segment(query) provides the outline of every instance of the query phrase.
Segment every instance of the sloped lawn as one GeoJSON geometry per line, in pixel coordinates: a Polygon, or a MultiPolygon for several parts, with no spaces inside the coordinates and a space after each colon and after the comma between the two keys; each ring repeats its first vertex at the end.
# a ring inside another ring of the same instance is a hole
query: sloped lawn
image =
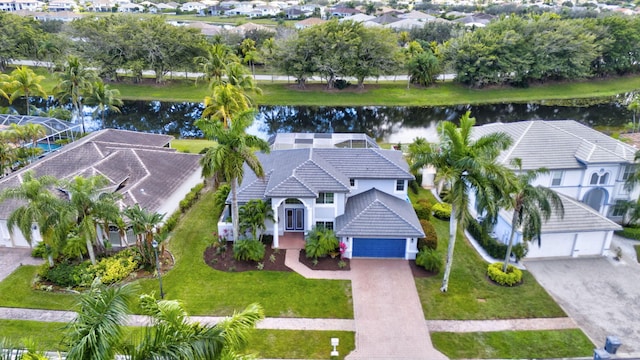
{"type": "MultiPolygon", "coordinates": [[[[438,276],[415,279],[426,319],[443,319],[466,320],[560,317],[566,316],[562,310],[541,286],[537,282],[529,272],[523,270],[523,284],[515,287],[506,287],[495,285],[486,278],[486,271],[487,265],[463,236],[459,233],[457,238],[451,275],[447,294],[439,291],[445,266],[438,276]]],[[[448,241],[449,222],[436,219],[431,219],[438,234],[438,244],[437,251],[445,263],[448,241]]],[[[419,196],[428,198],[432,203],[436,203],[428,191],[421,189],[419,196]]]]}
{"type": "MultiPolygon", "coordinates": [[[[260,270],[238,273],[216,271],[204,263],[204,252],[213,240],[212,233],[216,230],[218,215],[213,206],[213,193],[206,193],[183,219],[174,231],[169,247],[176,260],[176,267],[163,276],[163,282],[166,298],[181,300],[190,315],[228,315],[254,302],[261,304],[264,308],[267,317],[352,318],[351,286],[349,281],[335,280],[308,280],[294,272],[276,272],[260,270]]],[[[140,282],[145,292],[159,292],[157,279],[144,279],[140,282]]]]}

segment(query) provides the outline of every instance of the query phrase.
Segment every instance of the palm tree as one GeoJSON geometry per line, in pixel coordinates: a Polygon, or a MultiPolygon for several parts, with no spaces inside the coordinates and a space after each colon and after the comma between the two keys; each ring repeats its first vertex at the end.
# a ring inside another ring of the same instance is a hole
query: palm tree
{"type": "Polygon", "coordinates": [[[564,208],[561,197],[554,191],[541,185],[535,186],[531,184],[538,176],[550,172],[546,169],[542,168],[535,170],[530,170],[522,173],[522,164],[520,159],[516,159],[514,163],[518,169],[519,174],[516,177],[515,186],[511,192],[511,196],[506,198],[507,204],[507,208],[513,210],[513,215],[511,223],[511,231],[502,272],[506,272],[510,257],[516,230],[521,229],[523,236],[523,240],[528,241],[537,237],[539,246],[541,242],[541,230],[543,223],[547,221],[554,212],[560,217],[564,217],[564,208]]]}
{"type": "Polygon", "coordinates": [[[225,127],[229,127],[232,117],[236,114],[240,113],[249,109],[251,105],[250,99],[243,90],[229,83],[217,85],[213,88],[212,96],[205,97],[204,102],[205,107],[202,114],[202,118],[214,119],[222,122],[225,127]]]}
{"type": "MultiPolygon", "coordinates": [[[[97,238],[97,226],[99,225],[100,219],[104,219],[106,213],[118,213],[119,209],[116,203],[117,194],[106,192],[104,189],[109,183],[105,177],[99,175],[86,178],[77,176],[71,180],[64,183],[62,187],[68,196],[68,211],[75,221],[77,228],[78,236],[82,237],[85,241],[92,264],[96,265],[96,260],[93,245],[97,238]]],[[[103,248],[102,244],[98,244],[99,249],[103,248]]]]}
{"type": "Polygon", "coordinates": [[[11,93],[9,97],[9,101],[12,102],[23,95],[25,98],[27,115],[30,115],[30,98],[32,95],[46,97],[47,95],[40,83],[46,78],[44,76],[38,75],[29,68],[25,66],[21,66],[12,71],[10,75],[12,80],[10,87],[11,93]]]}
{"type": "Polygon", "coordinates": [[[240,231],[250,230],[252,234],[252,238],[256,240],[262,241],[262,237],[263,233],[266,229],[265,221],[268,220],[274,221],[273,211],[270,204],[268,202],[258,199],[254,199],[249,201],[239,208],[239,223],[240,231]]]}
{"type": "Polygon", "coordinates": [[[7,140],[6,142],[4,137],[0,136],[0,178],[4,176],[7,171],[11,169],[13,165],[16,160],[16,155],[15,148],[7,140]]]}
{"type": "Polygon", "coordinates": [[[126,340],[124,330],[133,305],[133,301],[137,287],[131,284],[107,287],[98,281],[93,282],[90,290],[80,295],[78,316],[66,327],[65,342],[70,346],[66,358],[70,360],[113,360],[119,352],[132,360],[163,359],[192,360],[244,359],[240,352],[247,343],[252,330],[264,317],[263,309],[255,304],[251,304],[243,311],[225,319],[214,325],[206,325],[189,321],[188,315],[180,303],[174,300],[165,300],[157,301],[151,296],[143,294],[140,298],[140,307],[145,315],[150,317],[151,323],[143,328],[140,336],[130,336],[126,340]]]}
{"type": "Polygon", "coordinates": [[[204,74],[203,76],[205,80],[209,82],[211,87],[221,84],[223,78],[227,72],[227,66],[231,63],[240,61],[238,58],[233,52],[231,48],[225,44],[219,43],[211,46],[207,51],[207,55],[196,57],[194,61],[196,65],[204,74]]]}
{"type": "Polygon", "coordinates": [[[119,106],[124,105],[120,97],[120,92],[116,89],[111,89],[100,80],[94,83],[92,87],[92,92],[87,96],[86,103],[89,105],[93,105],[98,106],[94,112],[94,116],[100,113],[102,122],[104,125],[105,115],[105,111],[110,110],[120,114],[119,106]]]}
{"type": "Polygon", "coordinates": [[[476,198],[491,199],[495,205],[498,199],[503,198],[511,171],[496,162],[497,157],[501,151],[507,149],[512,141],[506,133],[498,132],[483,136],[477,139],[472,138],[472,128],[476,121],[468,112],[461,117],[459,128],[452,122],[446,121],[441,124],[440,144],[426,144],[412,147],[413,169],[416,170],[426,165],[433,165],[439,171],[447,174],[446,181],[449,185],[450,191],[448,199],[452,206],[449,234],[449,242],[444,276],[440,290],[445,293],[448,289],[448,284],[453,260],[455,241],[458,227],[464,228],[470,216],[469,209],[470,205],[470,193],[474,193],[476,198]]]}
{"type": "Polygon", "coordinates": [[[22,206],[17,207],[9,216],[7,220],[7,225],[9,232],[13,234],[14,228],[18,228],[21,232],[28,243],[32,246],[33,238],[33,225],[37,224],[41,236],[43,241],[47,247],[49,258],[49,264],[53,267],[53,258],[52,254],[57,247],[56,229],[61,228],[63,203],[48,189],[57,185],[58,181],[53,177],[47,175],[36,178],[33,172],[27,171],[22,176],[22,181],[18,187],[12,188],[8,188],[0,192],[0,203],[9,200],[16,200],[24,202],[22,206]]]}
{"type": "Polygon", "coordinates": [[[136,204],[132,207],[129,207],[124,210],[124,215],[128,217],[134,233],[138,239],[137,243],[143,260],[143,266],[146,268],[152,268],[156,265],[154,251],[152,245],[157,228],[163,219],[165,215],[155,212],[150,212],[140,207],[140,204],[136,204]]]}
{"type": "Polygon", "coordinates": [[[11,95],[12,90],[17,84],[11,76],[6,74],[1,74],[0,72],[0,96],[4,97],[6,99],[11,102],[10,93],[11,95]]]}
{"type": "Polygon", "coordinates": [[[218,142],[215,146],[208,148],[200,163],[203,167],[202,174],[205,178],[222,178],[231,183],[233,235],[235,240],[239,240],[239,214],[237,196],[237,185],[242,182],[245,162],[258,177],[264,177],[264,171],[254,151],[258,150],[268,153],[269,147],[267,142],[254,135],[246,135],[246,130],[253,122],[256,113],[250,109],[237,114],[226,128],[221,122],[201,119],[195,123],[203,132],[206,138],[218,142]]]}
{"type": "Polygon", "coordinates": [[[57,98],[62,101],[71,101],[75,112],[81,121],[82,127],[82,133],[86,132],[82,110],[82,105],[83,97],[91,93],[93,84],[98,78],[94,70],[89,69],[82,63],[78,57],[74,56],[69,56],[62,72],[58,72],[57,75],[59,82],[54,89],[57,98]]]}

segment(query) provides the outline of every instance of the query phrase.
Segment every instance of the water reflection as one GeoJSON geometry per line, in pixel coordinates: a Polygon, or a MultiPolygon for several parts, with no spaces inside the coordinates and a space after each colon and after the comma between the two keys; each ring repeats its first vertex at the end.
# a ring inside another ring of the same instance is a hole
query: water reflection
{"type": "MultiPolygon", "coordinates": [[[[399,142],[411,142],[417,135],[435,141],[437,123],[444,120],[457,121],[466,111],[470,111],[479,124],[528,120],[549,120],[572,119],[589,126],[602,125],[623,125],[631,119],[631,114],[624,105],[617,102],[611,102],[584,106],[563,106],[527,103],[519,104],[515,103],[480,105],[465,105],[441,107],[385,107],[381,106],[353,107],[261,106],[255,124],[248,132],[265,138],[277,132],[358,132],[365,133],[379,141],[394,143],[399,142]]],[[[84,106],[85,124],[90,131],[105,128],[114,128],[138,131],[168,134],[184,138],[201,136],[201,132],[193,123],[202,115],[203,103],[147,101],[125,101],[120,113],[108,112],[103,123],[99,115],[93,115],[95,108],[84,106]]],[[[52,100],[34,99],[33,104],[39,108],[45,108],[58,105],[52,100]]],[[[25,113],[18,103],[13,103],[17,110],[25,113]]]]}

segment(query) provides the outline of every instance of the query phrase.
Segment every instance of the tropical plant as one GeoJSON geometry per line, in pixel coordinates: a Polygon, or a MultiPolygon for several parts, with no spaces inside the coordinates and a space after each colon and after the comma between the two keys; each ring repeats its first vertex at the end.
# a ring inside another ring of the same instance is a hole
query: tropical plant
{"type": "Polygon", "coordinates": [[[86,133],[82,108],[83,102],[83,98],[92,93],[92,88],[98,77],[94,70],[92,70],[85,66],[77,56],[69,56],[64,66],[63,71],[57,73],[59,82],[54,89],[57,98],[61,101],[71,101],[73,107],[77,117],[81,120],[82,128],[82,132],[86,133]]]}
{"type": "Polygon", "coordinates": [[[94,112],[94,116],[100,113],[103,124],[105,119],[105,114],[107,110],[113,111],[120,114],[119,106],[124,105],[121,99],[119,90],[115,89],[110,89],[108,85],[105,85],[101,79],[93,83],[92,90],[88,95],[86,99],[87,105],[95,105],[96,109],[94,112]]]}
{"type": "Polygon", "coordinates": [[[63,203],[49,189],[58,184],[58,180],[50,176],[35,177],[33,171],[27,171],[22,176],[22,181],[18,187],[4,189],[0,194],[0,203],[9,200],[25,201],[11,213],[7,220],[7,227],[12,235],[15,228],[19,229],[28,243],[33,244],[34,225],[36,225],[48,251],[49,265],[53,267],[53,253],[62,247],[60,243],[63,237],[61,233],[65,227],[61,224],[64,222],[63,203]]]}
{"type": "Polygon", "coordinates": [[[451,216],[452,212],[452,208],[451,204],[445,203],[436,203],[432,208],[433,213],[434,217],[435,217],[442,220],[449,220],[451,216]]]}
{"type": "Polygon", "coordinates": [[[430,248],[424,247],[419,252],[416,258],[416,265],[424,267],[427,270],[431,272],[437,273],[441,270],[442,266],[442,259],[435,250],[430,248]]]}
{"type": "Polygon", "coordinates": [[[509,264],[504,271],[504,264],[499,262],[488,265],[487,271],[487,276],[492,280],[501,285],[508,286],[513,286],[520,283],[522,280],[522,271],[514,266],[509,264]]]}
{"type": "Polygon", "coordinates": [[[266,249],[264,244],[256,239],[244,239],[235,241],[233,248],[233,255],[236,260],[252,261],[256,262],[260,261],[264,259],[266,249]]]}
{"type": "Polygon", "coordinates": [[[307,257],[315,259],[326,256],[330,253],[336,251],[340,244],[333,230],[320,226],[318,227],[314,227],[307,235],[305,246],[305,252],[307,257]]]}
{"type": "Polygon", "coordinates": [[[157,300],[149,295],[142,295],[139,302],[142,313],[150,318],[150,324],[144,327],[139,335],[128,336],[125,340],[124,331],[137,288],[130,284],[119,286],[106,286],[97,279],[88,291],[80,295],[78,316],[66,327],[65,342],[69,348],[66,358],[70,360],[87,360],[92,359],[113,360],[119,352],[130,360],[164,359],[189,360],[198,360],[249,359],[240,353],[248,343],[251,332],[259,321],[264,318],[264,311],[259,305],[251,304],[243,311],[222,320],[214,325],[206,325],[190,321],[186,312],[181,304],[174,300],[157,300]]]}
{"type": "Polygon", "coordinates": [[[25,99],[27,115],[30,115],[30,96],[37,96],[46,97],[47,95],[41,84],[45,77],[41,75],[37,75],[33,70],[25,66],[18,67],[10,73],[10,79],[12,79],[9,84],[9,91],[11,91],[8,101],[12,102],[23,95],[25,99]]]}
{"type": "Polygon", "coordinates": [[[537,238],[539,247],[541,243],[541,230],[543,223],[547,221],[554,213],[561,218],[564,217],[564,207],[561,197],[554,191],[541,185],[535,186],[531,184],[539,175],[548,173],[547,169],[542,168],[535,170],[528,170],[522,174],[522,164],[520,159],[516,159],[514,163],[518,170],[518,174],[508,197],[504,198],[506,204],[505,208],[512,210],[513,214],[511,222],[511,230],[502,272],[507,272],[507,267],[511,254],[515,233],[519,228],[522,233],[524,241],[529,241],[537,238]]]}
{"type": "Polygon", "coordinates": [[[228,128],[233,117],[249,109],[251,105],[250,99],[242,89],[229,83],[216,85],[213,87],[211,96],[206,96],[204,100],[204,108],[202,116],[205,119],[221,121],[228,128]]]}
{"type": "Polygon", "coordinates": [[[62,187],[67,195],[68,205],[68,212],[73,219],[76,226],[78,236],[84,239],[86,244],[90,259],[92,264],[96,265],[96,259],[93,246],[95,242],[99,250],[104,250],[104,245],[97,241],[97,227],[102,219],[109,218],[114,214],[118,214],[120,210],[116,203],[118,195],[105,189],[109,182],[105,177],[98,175],[87,178],[77,176],[70,180],[63,182],[62,187]]]}
{"type": "Polygon", "coordinates": [[[239,214],[237,194],[237,189],[243,178],[245,164],[259,177],[264,177],[264,171],[260,162],[254,151],[259,150],[263,152],[269,152],[269,147],[267,142],[256,136],[246,134],[246,130],[252,123],[255,115],[254,111],[247,110],[235,115],[228,128],[218,121],[203,119],[196,121],[196,125],[202,130],[206,138],[218,142],[215,146],[208,148],[200,163],[203,167],[202,174],[204,178],[224,179],[231,182],[233,235],[235,240],[239,240],[239,214]]]}
{"type": "Polygon", "coordinates": [[[211,87],[223,83],[223,78],[227,73],[227,66],[231,63],[240,61],[229,46],[225,44],[220,43],[211,45],[207,50],[206,56],[199,56],[194,59],[196,66],[202,71],[204,79],[209,82],[211,87]]]}
{"type": "Polygon", "coordinates": [[[243,233],[247,231],[251,231],[252,238],[262,242],[263,234],[266,229],[265,221],[268,220],[275,221],[272,208],[269,202],[258,199],[254,199],[239,207],[239,222],[240,232],[243,233]]]}
{"type": "Polygon", "coordinates": [[[158,237],[156,235],[158,225],[162,222],[164,215],[156,212],[151,212],[141,208],[139,204],[136,204],[132,207],[126,208],[123,213],[129,218],[133,231],[137,238],[137,243],[142,259],[142,267],[149,269],[155,268],[156,261],[153,246],[154,239],[160,242],[158,237]]]}
{"type": "Polygon", "coordinates": [[[500,152],[508,148],[511,143],[509,136],[501,132],[497,132],[474,139],[472,135],[472,128],[476,121],[468,112],[461,117],[459,127],[452,122],[447,121],[441,124],[440,143],[436,144],[423,143],[410,147],[413,169],[416,170],[427,165],[432,165],[447,175],[446,181],[450,188],[449,201],[452,206],[447,255],[444,275],[440,290],[445,293],[448,288],[458,227],[464,228],[470,216],[470,193],[475,193],[476,198],[481,197],[487,199],[488,209],[496,208],[498,199],[504,198],[505,185],[509,184],[512,172],[502,165],[497,163],[496,159],[500,152]],[[494,200],[494,205],[490,206],[490,200],[494,200]]]}

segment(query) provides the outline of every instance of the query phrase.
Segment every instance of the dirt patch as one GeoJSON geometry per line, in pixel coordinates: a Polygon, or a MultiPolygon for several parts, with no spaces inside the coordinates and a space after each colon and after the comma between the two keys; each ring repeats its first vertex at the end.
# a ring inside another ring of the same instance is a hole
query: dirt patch
{"type": "Polygon", "coordinates": [[[341,270],[350,270],[350,259],[341,259],[338,255],[334,258],[329,256],[317,259],[317,264],[314,264],[313,258],[307,258],[304,250],[300,250],[299,262],[313,270],[327,270],[332,271],[341,270]],[[344,262],[345,266],[341,268],[339,264],[341,260],[344,262]]]}
{"type": "Polygon", "coordinates": [[[204,253],[204,259],[206,264],[216,270],[230,272],[239,272],[260,270],[267,271],[293,271],[284,264],[285,258],[285,251],[280,249],[273,249],[270,244],[266,245],[264,261],[260,263],[251,261],[240,261],[233,258],[233,242],[227,242],[225,246],[219,248],[211,246],[206,249],[204,253]]]}
{"type": "Polygon", "coordinates": [[[409,260],[409,264],[414,278],[425,278],[434,276],[438,273],[431,272],[427,270],[423,267],[416,264],[415,260],[409,260]]]}

